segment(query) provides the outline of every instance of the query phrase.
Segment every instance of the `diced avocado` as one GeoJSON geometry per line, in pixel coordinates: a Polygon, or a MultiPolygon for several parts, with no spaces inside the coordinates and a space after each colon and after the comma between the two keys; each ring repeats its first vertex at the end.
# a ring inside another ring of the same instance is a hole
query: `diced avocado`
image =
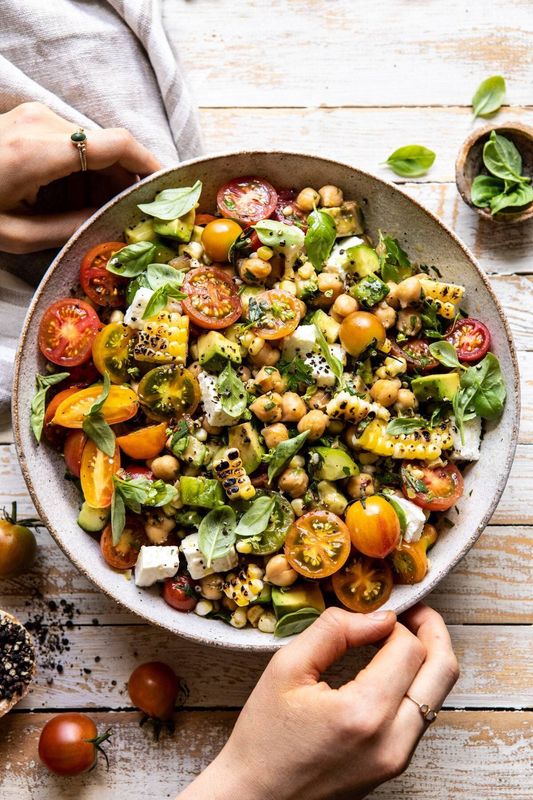
{"type": "Polygon", "coordinates": [[[422,401],[430,399],[446,401],[451,401],[459,389],[460,381],[459,375],[455,372],[451,372],[446,374],[435,374],[418,377],[413,379],[411,383],[412,390],[419,401],[422,401]]]}
{"type": "Polygon", "coordinates": [[[263,588],[258,596],[251,604],[267,604],[271,602],[272,596],[272,587],[269,583],[264,583],[263,588]]]}
{"type": "Polygon", "coordinates": [[[195,210],[193,209],[183,216],[170,221],[158,219],[154,219],[154,229],[157,234],[176,240],[183,243],[189,242],[193,233],[195,217],[195,210]]]}
{"type": "Polygon", "coordinates": [[[218,331],[210,331],[198,338],[198,359],[201,366],[208,371],[213,372],[219,372],[225,367],[228,360],[233,364],[237,365],[241,364],[242,360],[240,348],[238,344],[228,339],[218,331]]]}
{"type": "Polygon", "coordinates": [[[359,204],[355,201],[345,201],[340,207],[320,208],[332,217],[335,223],[336,229],[336,237],[340,237],[364,233],[364,228],[363,215],[359,204]]]}
{"type": "Polygon", "coordinates": [[[189,435],[186,446],[180,454],[175,453],[180,460],[191,466],[199,467],[206,463],[208,454],[208,450],[206,446],[192,435],[189,435]]]}
{"type": "Polygon", "coordinates": [[[146,219],[124,230],[125,239],[127,244],[133,244],[145,241],[156,243],[160,239],[154,229],[154,219],[146,219]]]}
{"type": "Polygon", "coordinates": [[[389,294],[390,290],[388,286],[383,282],[379,276],[375,274],[371,274],[364,277],[356,284],[349,289],[349,294],[357,300],[363,307],[370,308],[379,303],[389,294]]]}
{"type": "Polygon", "coordinates": [[[228,446],[238,448],[245,471],[249,474],[256,470],[261,463],[263,455],[265,451],[260,442],[259,435],[250,422],[246,422],[230,428],[228,434],[228,446]]]}
{"type": "Polygon", "coordinates": [[[251,297],[255,297],[259,294],[265,291],[264,286],[258,286],[244,285],[240,294],[241,303],[244,311],[247,311],[248,305],[251,297]]]}
{"type": "Polygon", "coordinates": [[[374,274],[379,270],[380,264],[379,258],[375,250],[363,243],[352,247],[347,248],[346,252],[347,260],[345,267],[346,272],[355,274],[362,278],[374,274]]]}
{"type": "Polygon", "coordinates": [[[78,518],[78,525],[84,530],[88,532],[98,532],[104,528],[109,518],[109,509],[92,508],[87,502],[83,502],[78,518]]]}
{"type": "Polygon", "coordinates": [[[226,338],[235,343],[239,346],[240,351],[242,357],[247,354],[247,350],[246,346],[242,342],[243,338],[243,334],[246,330],[245,324],[241,323],[235,323],[225,329],[224,334],[226,338]]]}
{"type": "Polygon", "coordinates": [[[175,511],[174,515],[175,521],[181,526],[186,527],[191,527],[198,528],[202,520],[202,516],[197,511],[180,509],[180,510],[175,511]]]}
{"type": "Polygon", "coordinates": [[[194,225],[193,230],[192,236],[190,241],[194,242],[201,243],[202,236],[204,228],[203,226],[194,225]]]}
{"type": "Polygon", "coordinates": [[[304,583],[285,588],[280,588],[276,586],[272,586],[272,603],[276,617],[279,619],[287,614],[297,611],[303,608],[313,608],[322,613],[325,609],[325,604],[323,596],[318,584],[314,583],[304,583]]]}
{"type": "Polygon", "coordinates": [[[317,453],[320,459],[320,463],[314,471],[314,476],[317,478],[332,481],[343,479],[358,474],[359,470],[356,464],[347,452],[340,448],[324,447],[315,447],[312,452],[317,453]]]}
{"type": "Polygon", "coordinates": [[[153,263],[167,263],[172,259],[176,258],[177,253],[172,249],[165,244],[161,242],[155,242],[156,248],[153,258],[153,263]]]}
{"type": "Polygon", "coordinates": [[[333,344],[337,340],[340,328],[340,324],[322,310],[320,309],[313,314],[313,321],[321,331],[329,344],[333,344]]]}
{"type": "Polygon", "coordinates": [[[224,495],[223,490],[220,484],[217,480],[203,477],[189,476],[182,476],[179,481],[179,486],[180,498],[184,505],[206,508],[215,508],[224,504],[224,495]]]}

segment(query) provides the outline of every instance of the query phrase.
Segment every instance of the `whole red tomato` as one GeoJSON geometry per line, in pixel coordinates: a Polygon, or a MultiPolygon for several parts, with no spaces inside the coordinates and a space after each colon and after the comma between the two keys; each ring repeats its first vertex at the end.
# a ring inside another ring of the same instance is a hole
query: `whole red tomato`
{"type": "Polygon", "coordinates": [[[41,732],[38,748],[39,758],[50,771],[58,775],[67,776],[74,776],[88,771],[95,765],[98,751],[102,752],[108,764],[107,755],[101,746],[103,742],[109,739],[112,734],[109,730],[99,737],[96,726],[91,718],[84,714],[76,713],[64,713],[54,717],[47,722],[41,732]]]}

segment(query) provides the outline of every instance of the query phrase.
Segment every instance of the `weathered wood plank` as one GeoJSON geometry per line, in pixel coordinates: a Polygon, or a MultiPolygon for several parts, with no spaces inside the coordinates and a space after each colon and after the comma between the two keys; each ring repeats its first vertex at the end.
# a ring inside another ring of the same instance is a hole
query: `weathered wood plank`
{"type": "MultiPolygon", "coordinates": [[[[114,734],[108,746],[111,767],[107,773],[102,762],[94,771],[75,779],[63,779],[50,775],[40,763],[37,756],[37,744],[40,731],[51,715],[14,713],[0,720],[0,737],[3,741],[3,768],[0,774],[2,797],[21,800],[79,800],[97,800],[110,796],[140,800],[149,797],[174,797],[214,758],[229,736],[237,713],[226,711],[183,712],[176,716],[177,732],[174,738],[164,736],[155,744],[149,728],[139,728],[137,713],[92,713],[99,730],[113,729],[114,734]]],[[[425,735],[408,771],[402,776],[376,790],[370,797],[379,800],[448,800],[452,797],[458,800],[530,800],[533,790],[533,782],[530,764],[533,724],[533,712],[448,712],[444,710],[425,735]]]]}

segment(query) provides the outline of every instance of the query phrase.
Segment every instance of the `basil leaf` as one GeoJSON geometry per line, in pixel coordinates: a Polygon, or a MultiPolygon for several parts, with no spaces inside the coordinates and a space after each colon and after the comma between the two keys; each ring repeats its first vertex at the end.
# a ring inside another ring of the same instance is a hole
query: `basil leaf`
{"type": "Polygon", "coordinates": [[[35,379],[36,391],[31,401],[30,414],[30,424],[36,440],[40,442],[43,428],[46,406],[46,397],[48,389],[66,378],[70,377],[70,372],[63,372],[44,376],[36,373],[35,379]]]}
{"type": "Polygon", "coordinates": [[[114,432],[105,420],[102,412],[97,412],[87,415],[83,421],[82,428],[84,432],[95,444],[99,450],[100,450],[111,458],[114,456],[116,444],[114,432]]]}
{"type": "Polygon", "coordinates": [[[290,360],[281,359],[276,365],[276,367],[282,376],[286,379],[288,391],[297,391],[300,385],[310,386],[313,385],[312,370],[310,366],[301,358],[297,356],[290,360]]]}
{"type": "Polygon", "coordinates": [[[410,433],[416,430],[423,429],[428,427],[428,422],[424,419],[420,417],[406,417],[404,418],[400,417],[394,419],[389,422],[386,428],[386,434],[397,435],[405,433],[406,434],[410,433]]]}
{"type": "Polygon", "coordinates": [[[520,173],[522,169],[522,158],[518,150],[512,141],[503,136],[499,135],[493,130],[483,148],[483,161],[486,168],[492,175],[515,182],[525,182],[529,179],[522,178],[520,173]]]}
{"type": "Polygon", "coordinates": [[[305,237],[305,249],[310,261],[316,270],[320,271],[324,263],[330,254],[336,238],[336,228],[335,223],[331,216],[323,211],[316,209],[309,214],[307,222],[308,228],[305,237]]]}
{"type": "Polygon", "coordinates": [[[452,405],[455,421],[460,434],[462,444],[464,444],[464,422],[470,417],[472,410],[470,405],[476,392],[475,387],[470,387],[467,389],[461,389],[457,391],[452,400],[452,405]]]}
{"type": "Polygon", "coordinates": [[[228,554],[232,549],[236,540],[236,518],[234,510],[230,506],[224,505],[209,512],[202,520],[198,529],[198,545],[206,561],[206,567],[210,567],[213,560],[221,558],[228,554]]]}
{"type": "Polygon", "coordinates": [[[114,489],[113,491],[111,507],[111,517],[112,539],[113,545],[117,547],[124,529],[126,516],[125,511],[125,504],[122,495],[114,489]]]}
{"type": "Polygon", "coordinates": [[[468,390],[474,387],[475,391],[472,401],[472,407],[476,414],[487,420],[491,420],[500,416],[504,407],[506,396],[506,389],[498,359],[490,351],[479,364],[466,370],[461,379],[461,388],[468,390]]]}
{"type": "Polygon", "coordinates": [[[139,242],[126,246],[114,254],[107,264],[106,269],[112,273],[120,276],[132,278],[136,277],[142,273],[151,262],[156,251],[156,245],[150,242],[139,242]]]}
{"type": "Polygon", "coordinates": [[[146,272],[143,272],[135,278],[131,280],[128,284],[126,291],[126,305],[128,306],[132,304],[138,289],[143,288],[151,288],[149,284],[146,276],[146,272]]]}
{"type": "Polygon", "coordinates": [[[331,353],[330,347],[324,336],[322,331],[314,319],[314,323],[316,334],[316,340],[319,346],[322,355],[335,376],[338,382],[342,384],[344,368],[342,362],[331,353]]]}
{"type": "Polygon", "coordinates": [[[229,360],[226,365],[218,377],[217,382],[217,391],[220,397],[222,407],[224,411],[234,418],[240,417],[247,407],[248,398],[247,393],[242,382],[233,368],[229,360]]]}
{"type": "Polygon", "coordinates": [[[301,632],[311,625],[321,614],[317,609],[309,607],[305,607],[294,612],[284,615],[277,623],[274,632],[274,636],[281,638],[297,634],[301,632]]]}
{"type": "Polygon", "coordinates": [[[156,480],[150,480],[144,477],[130,478],[121,478],[116,475],[113,476],[114,492],[120,494],[126,506],[135,513],[141,513],[141,506],[145,505],[153,507],[159,507],[167,504],[173,500],[177,495],[176,488],[160,479],[156,480]]]}
{"type": "Polygon", "coordinates": [[[484,80],[478,87],[472,99],[473,112],[475,117],[479,116],[484,117],[488,116],[499,110],[505,99],[506,85],[503,76],[492,76],[484,80]]]}
{"type": "Polygon", "coordinates": [[[526,183],[514,184],[513,189],[508,189],[507,191],[493,198],[490,203],[491,213],[495,214],[506,208],[520,207],[527,205],[533,201],[533,189],[531,185],[526,183]]]}
{"type": "Polygon", "coordinates": [[[492,199],[505,191],[505,184],[503,180],[494,176],[478,175],[473,181],[471,189],[471,199],[474,205],[478,207],[489,207],[492,199]]]}
{"type": "Polygon", "coordinates": [[[281,472],[286,464],[293,456],[297,454],[303,445],[309,434],[308,429],[293,438],[280,442],[274,450],[269,460],[268,473],[269,484],[281,472]]]}
{"type": "Polygon", "coordinates": [[[391,281],[398,282],[412,275],[413,269],[410,261],[406,253],[401,247],[397,240],[387,235],[383,235],[379,230],[379,239],[376,251],[380,260],[380,269],[383,282],[391,281]]]}
{"type": "Polygon", "coordinates": [[[289,248],[297,247],[302,248],[304,243],[304,235],[301,229],[294,225],[290,225],[276,220],[265,219],[253,226],[262,244],[270,247],[289,248]]]}
{"type": "Polygon", "coordinates": [[[459,369],[464,370],[465,368],[459,361],[455,347],[450,343],[446,341],[438,341],[430,344],[428,348],[432,356],[443,365],[452,369],[459,369]]]}
{"type": "Polygon", "coordinates": [[[276,502],[274,497],[262,496],[252,502],[251,506],[247,510],[240,519],[235,532],[236,536],[243,537],[255,536],[264,532],[267,528],[276,502]]]}
{"type": "Polygon", "coordinates": [[[186,187],[165,189],[157,194],[154,201],[150,203],[138,204],[138,208],[144,213],[162,220],[170,221],[183,216],[196,206],[202,190],[202,183],[198,179],[192,187],[186,187]]]}
{"type": "Polygon", "coordinates": [[[171,285],[177,288],[181,287],[183,283],[185,275],[183,271],[174,269],[166,264],[153,263],[148,265],[146,272],[146,279],[148,287],[155,291],[165,285],[171,285]]]}
{"type": "Polygon", "coordinates": [[[171,434],[169,448],[175,456],[181,456],[188,446],[190,437],[189,430],[186,420],[180,420],[177,426],[171,434]]]}
{"type": "Polygon", "coordinates": [[[174,284],[163,284],[156,289],[147,304],[143,314],[142,319],[148,319],[157,314],[166,307],[167,304],[170,297],[180,300],[184,299],[188,296],[179,290],[174,284]]]}
{"type": "Polygon", "coordinates": [[[435,161],[436,155],[432,150],[420,145],[408,145],[397,149],[390,155],[385,163],[398,175],[404,177],[419,177],[426,174],[435,161]]]}

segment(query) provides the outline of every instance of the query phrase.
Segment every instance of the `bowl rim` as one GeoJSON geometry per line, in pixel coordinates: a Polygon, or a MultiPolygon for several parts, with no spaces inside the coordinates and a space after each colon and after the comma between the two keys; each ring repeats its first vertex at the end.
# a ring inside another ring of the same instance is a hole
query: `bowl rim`
{"type": "Polygon", "coordinates": [[[454,232],[432,212],[397,185],[346,162],[303,151],[281,150],[277,149],[222,151],[190,159],[162,169],[147,176],[124,190],[112,198],[81,225],[55,256],[37,288],[27,311],[20,337],[14,363],[14,375],[12,397],[12,418],[16,452],[24,479],[33,503],[43,523],[63,552],[82,574],[115,602],[147,623],[154,625],[196,643],[236,651],[261,652],[274,652],[292,640],[294,636],[277,639],[272,635],[264,635],[261,644],[233,643],[183,631],[177,632],[173,627],[153,618],[140,610],[134,610],[109,590],[101,586],[97,578],[89,573],[75,553],[67,550],[57,532],[51,524],[45,509],[39,499],[22,443],[21,429],[26,419],[19,412],[19,391],[21,380],[21,370],[22,354],[35,311],[45,287],[63,258],[94,221],[102,216],[113,206],[134,192],[139,187],[154,181],[179,169],[223,157],[232,157],[274,155],[281,157],[302,157],[331,163],[340,168],[354,172],[400,194],[444,231],[459,246],[487,289],[500,317],[508,341],[513,375],[513,387],[508,387],[507,402],[512,399],[515,416],[510,433],[510,442],[500,483],[481,521],[452,560],[446,564],[446,568],[435,575],[418,595],[400,604],[396,611],[398,615],[429,594],[471,549],[490,520],[506,486],[517,447],[520,416],[520,378],[517,354],[509,324],[502,307],[486,275],[469,249],[454,232]]]}

